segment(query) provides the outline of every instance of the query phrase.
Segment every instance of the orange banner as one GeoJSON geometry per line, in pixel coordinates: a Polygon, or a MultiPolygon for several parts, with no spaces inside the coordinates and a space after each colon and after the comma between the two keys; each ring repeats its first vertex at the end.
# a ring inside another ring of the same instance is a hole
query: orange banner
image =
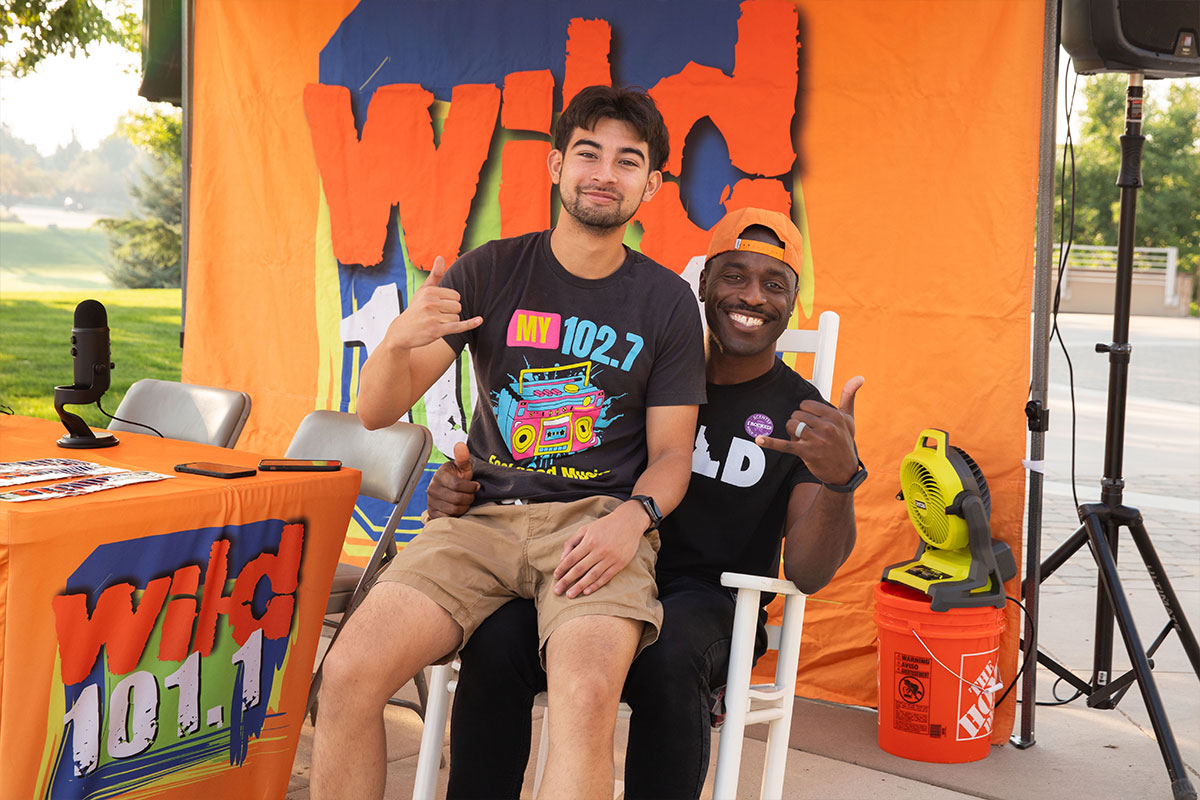
{"type": "MultiPolygon", "coordinates": [[[[503,4],[458,0],[434,4],[365,0],[301,5],[210,0],[196,5],[194,127],[184,380],[248,390],[256,404],[243,440],[256,449],[280,452],[302,416],[314,408],[353,409],[360,363],[438,254],[451,258],[486,240],[549,226],[555,208],[544,166],[554,116],[581,85],[609,81],[646,86],[663,108],[673,142],[663,190],[641,209],[626,241],[679,272],[706,249],[708,232],[725,210],[755,203],[790,212],[804,234],[805,266],[794,326],[811,328],[821,310],[835,309],[842,319],[834,393],[854,374],[867,377],[856,406],[858,446],[872,477],[857,493],[858,546],[834,582],[809,600],[800,670],[801,695],[874,706],[877,668],[871,594],[884,566],[913,556],[919,540],[896,496],[900,462],[924,428],[940,428],[977,461],[991,486],[992,535],[1011,544],[1020,564],[1025,454],[1043,3],[1039,0],[964,3],[953,0],[812,0],[503,4]]],[[[414,412],[413,419],[432,428],[438,461],[465,427],[471,406],[469,368],[461,362],[414,412]]],[[[1011,604],[1001,648],[1001,680],[1014,681],[1019,620],[1011,604]]],[[[1013,694],[997,712],[994,742],[1006,740],[1016,701],[1013,694]]],[[[373,532],[366,513],[351,539],[366,548],[373,532]]]]}

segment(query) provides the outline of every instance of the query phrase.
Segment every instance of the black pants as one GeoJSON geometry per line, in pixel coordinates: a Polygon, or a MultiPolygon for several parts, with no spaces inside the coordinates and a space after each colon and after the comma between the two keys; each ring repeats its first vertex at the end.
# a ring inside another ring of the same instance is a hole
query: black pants
{"type": "MultiPolygon", "coordinates": [[[[624,699],[632,708],[625,772],[626,798],[697,798],[702,790],[710,756],[710,724],[711,688],[724,685],[735,604],[728,590],[698,579],[678,578],[658,587],[665,615],[660,638],[634,660],[624,687],[624,699]]],[[[462,666],[452,712],[449,800],[518,798],[530,750],[532,702],[535,694],[546,689],[546,677],[538,660],[536,615],[531,601],[515,600],[498,610],[478,629],[462,652],[462,666]]]]}

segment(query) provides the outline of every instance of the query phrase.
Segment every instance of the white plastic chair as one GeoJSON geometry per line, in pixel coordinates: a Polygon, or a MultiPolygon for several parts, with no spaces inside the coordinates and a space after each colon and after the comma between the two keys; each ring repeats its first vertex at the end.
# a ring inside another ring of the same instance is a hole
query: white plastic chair
{"type": "MultiPolygon", "coordinates": [[[[726,715],[720,733],[713,796],[714,800],[736,800],[745,726],[754,724],[769,723],[760,799],[773,800],[782,797],[806,596],[789,580],[734,573],[722,573],[721,584],[737,590],[729,666],[725,690],[726,715]],[[784,610],[780,626],[767,626],[768,649],[778,651],[776,673],[773,683],[750,685],[761,592],[776,593],[784,598],[784,610]]],[[[456,687],[457,663],[437,666],[431,670],[424,725],[412,800],[434,800],[450,699],[456,687]]],[[[777,343],[779,352],[814,354],[812,382],[825,398],[830,399],[840,319],[834,311],[822,312],[816,330],[786,330],[777,343]]],[[[544,716],[532,795],[537,798],[548,749],[548,725],[544,716]]],[[[632,710],[622,702],[617,717],[627,720],[632,710]]],[[[547,695],[543,692],[535,697],[534,705],[547,707],[547,695]]]]}
{"type": "Polygon", "coordinates": [[[141,379],[132,384],[119,404],[107,430],[152,433],[145,425],[153,428],[167,438],[232,448],[238,439],[251,410],[251,400],[248,394],[235,390],[152,379],[141,379]]]}
{"type": "Polygon", "coordinates": [[[787,756],[806,597],[791,581],[737,573],[722,573],[721,585],[737,589],[734,624],[725,692],[726,715],[720,735],[713,793],[714,800],[734,800],[737,796],[745,727],[752,724],[769,723],[760,796],[764,800],[781,798],[787,756]],[[781,626],[768,626],[768,649],[778,650],[774,682],[766,684],[750,684],[757,619],[762,592],[772,592],[785,598],[781,626]]]}
{"type": "MultiPolygon", "coordinates": [[[[720,735],[713,793],[714,800],[736,799],[745,725],[769,723],[760,797],[766,800],[782,797],[806,597],[791,581],[729,572],[721,574],[722,585],[737,589],[735,616],[725,694],[726,715],[720,735]],[[778,650],[775,678],[772,684],[750,684],[759,601],[762,592],[774,593],[784,598],[784,608],[780,626],[767,626],[768,649],[778,650]]],[[[788,353],[812,353],[814,357],[811,382],[828,401],[837,402],[831,395],[840,319],[836,312],[826,311],[819,316],[817,329],[789,329],[783,333],[777,343],[778,350],[788,353]]]]}
{"type": "MultiPolygon", "coordinates": [[[[394,508],[365,567],[342,563],[337,564],[323,625],[334,628],[334,642],[343,625],[365,596],[374,578],[396,554],[395,532],[428,461],[432,445],[431,433],[422,426],[402,422],[374,431],[366,430],[356,415],[319,409],[311,413],[301,422],[286,452],[288,458],[340,460],[344,466],[356,469],[362,473],[360,494],[393,504],[394,508]],[[340,620],[330,619],[340,613],[340,620]]],[[[423,671],[414,678],[420,703],[394,698],[389,703],[410,708],[423,717],[427,691],[423,671]]],[[[316,722],[316,702],[321,680],[323,657],[314,674],[310,688],[307,710],[316,722]]]]}

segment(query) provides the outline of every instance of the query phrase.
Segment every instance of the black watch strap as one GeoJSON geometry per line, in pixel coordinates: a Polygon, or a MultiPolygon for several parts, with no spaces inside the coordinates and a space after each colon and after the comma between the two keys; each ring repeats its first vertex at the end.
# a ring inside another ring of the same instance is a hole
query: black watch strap
{"type": "Polygon", "coordinates": [[[865,481],[868,476],[868,472],[860,459],[858,463],[858,470],[850,480],[844,484],[831,484],[824,482],[821,484],[826,488],[837,493],[851,493],[856,489],[865,481]]]}
{"type": "Polygon", "coordinates": [[[652,497],[644,495],[634,495],[630,499],[640,503],[650,519],[650,523],[645,532],[647,532],[658,529],[662,521],[662,516],[661,511],[652,497]]]}

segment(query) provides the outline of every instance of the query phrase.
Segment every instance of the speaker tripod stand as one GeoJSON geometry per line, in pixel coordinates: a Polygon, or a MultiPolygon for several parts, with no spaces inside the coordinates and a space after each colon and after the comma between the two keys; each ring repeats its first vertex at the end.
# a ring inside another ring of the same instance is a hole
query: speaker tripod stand
{"type": "Polygon", "coordinates": [[[1124,483],[1122,476],[1126,399],[1131,348],[1128,340],[1137,191],[1142,184],[1141,174],[1143,74],[1132,74],[1127,89],[1125,132],[1120,138],[1122,154],[1121,167],[1117,183],[1121,191],[1118,236],[1117,270],[1112,343],[1096,345],[1097,352],[1109,353],[1109,373],[1104,475],[1099,503],[1081,505],[1078,509],[1081,527],[1042,563],[1040,573],[1043,581],[1087,543],[1099,570],[1096,613],[1093,673],[1089,682],[1081,679],[1039,650],[1036,660],[1086,697],[1089,708],[1113,709],[1136,680],[1169,775],[1175,800],[1197,800],[1196,791],[1188,778],[1155,681],[1150,659],[1172,630],[1177,633],[1195,674],[1200,678],[1200,648],[1155,549],[1138,510],[1122,504],[1124,483]],[[1167,613],[1168,622],[1148,648],[1144,649],[1117,571],[1117,549],[1121,530],[1128,530],[1167,613]],[[1118,678],[1111,676],[1114,620],[1130,659],[1132,669],[1118,678]]]}

